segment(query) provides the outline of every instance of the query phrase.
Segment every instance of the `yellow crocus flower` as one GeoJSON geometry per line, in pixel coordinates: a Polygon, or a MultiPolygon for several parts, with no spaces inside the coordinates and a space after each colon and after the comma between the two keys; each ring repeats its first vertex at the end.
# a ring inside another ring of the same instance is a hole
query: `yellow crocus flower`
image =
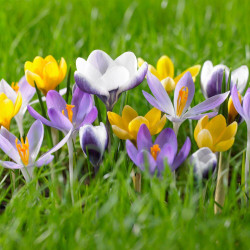
{"type": "MultiPolygon", "coordinates": [[[[235,121],[236,116],[237,118],[238,113],[234,106],[231,95],[228,102],[228,119],[229,123],[233,123],[231,122],[235,121]]],[[[239,92],[238,91],[238,96],[241,104],[242,101],[242,98],[239,92]]]]}
{"type": "Polygon", "coordinates": [[[38,89],[42,91],[45,96],[49,90],[53,90],[62,82],[66,75],[67,70],[67,66],[66,62],[63,57],[61,59],[59,65],[53,56],[50,55],[44,58],[43,58],[39,56],[35,57],[33,61],[34,62],[27,61],[24,66],[26,79],[30,85],[34,87],[34,83],[35,81],[38,88],[38,89]]]}
{"type": "Polygon", "coordinates": [[[236,121],[227,126],[225,117],[221,114],[216,116],[209,121],[209,120],[208,116],[205,116],[199,120],[196,127],[194,131],[194,135],[195,141],[196,141],[199,148],[206,147],[210,148],[213,152],[222,152],[226,151],[232,147],[234,143],[238,125],[236,121]]]}
{"type": "Polygon", "coordinates": [[[152,108],[144,117],[142,116],[138,116],[138,114],[133,108],[128,105],[126,105],[123,110],[122,112],[122,116],[119,115],[113,112],[108,112],[108,118],[113,130],[117,137],[124,140],[129,139],[135,142],[136,140],[139,129],[142,124],[146,124],[152,136],[153,135],[158,134],[163,128],[166,122],[166,117],[164,114],[161,118],[161,111],[155,108],[152,108]]]}
{"type": "MultiPolygon", "coordinates": [[[[195,81],[195,79],[199,72],[201,67],[200,65],[195,65],[187,69],[179,75],[175,77],[174,76],[174,65],[172,61],[168,56],[164,55],[160,57],[160,58],[157,62],[156,68],[153,66],[149,64],[148,69],[151,73],[155,75],[161,82],[167,92],[170,92],[175,89],[175,87],[178,82],[185,73],[189,71],[193,77],[193,81],[195,81]]],[[[138,58],[138,66],[140,67],[144,62],[143,58],[138,58]]]]}
{"type": "Polygon", "coordinates": [[[0,93],[0,108],[1,106],[0,113],[0,127],[2,126],[9,130],[10,126],[11,119],[18,113],[21,107],[22,103],[22,97],[20,92],[18,92],[17,97],[15,103],[4,94],[6,93],[0,93]]]}

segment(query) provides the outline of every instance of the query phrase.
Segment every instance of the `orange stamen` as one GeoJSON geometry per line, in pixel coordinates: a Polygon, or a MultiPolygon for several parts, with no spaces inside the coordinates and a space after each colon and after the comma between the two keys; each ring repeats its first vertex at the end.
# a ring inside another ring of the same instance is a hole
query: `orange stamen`
{"type": "Polygon", "coordinates": [[[14,91],[17,92],[19,91],[19,87],[18,82],[12,82],[11,86],[14,91]]]}
{"type": "MultiPolygon", "coordinates": [[[[70,105],[66,104],[66,109],[68,113],[68,118],[71,122],[72,124],[73,115],[73,111],[72,110],[75,106],[74,105],[70,105]]],[[[62,109],[62,114],[65,115],[65,111],[63,110],[62,109]]]]}
{"type": "Polygon", "coordinates": [[[151,154],[156,161],[158,155],[161,150],[158,144],[153,145],[150,149],[151,149],[151,154]]]}
{"type": "Polygon", "coordinates": [[[178,117],[180,117],[186,104],[188,97],[188,88],[184,86],[183,86],[179,92],[179,95],[177,101],[177,109],[176,113],[178,117]]]}
{"type": "Polygon", "coordinates": [[[16,147],[18,151],[20,157],[24,165],[27,166],[29,162],[29,144],[28,139],[27,137],[24,144],[24,141],[22,137],[21,140],[21,144],[18,144],[18,139],[16,139],[15,144],[16,142],[16,147]]]}

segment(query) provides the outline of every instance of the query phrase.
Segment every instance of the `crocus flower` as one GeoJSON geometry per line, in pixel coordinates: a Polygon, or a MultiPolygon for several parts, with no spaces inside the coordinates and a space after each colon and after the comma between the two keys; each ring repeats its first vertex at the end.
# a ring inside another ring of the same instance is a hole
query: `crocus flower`
{"type": "Polygon", "coordinates": [[[227,126],[225,117],[222,115],[217,115],[209,121],[209,117],[207,116],[202,117],[197,124],[197,125],[194,131],[194,135],[195,141],[196,141],[199,148],[207,147],[209,148],[214,152],[222,152],[226,151],[232,147],[234,143],[238,125],[236,121],[227,126]]]}
{"type": "Polygon", "coordinates": [[[239,98],[237,88],[238,87],[234,86],[231,91],[231,94],[233,102],[235,108],[239,114],[245,121],[247,125],[247,148],[246,155],[245,174],[245,184],[247,188],[247,183],[249,175],[250,155],[250,88],[248,88],[243,99],[243,103],[241,105],[241,101],[239,98]]]}
{"type": "Polygon", "coordinates": [[[63,146],[67,141],[70,134],[69,134],[61,141],[54,147],[49,151],[37,159],[38,154],[40,150],[43,141],[44,135],[44,129],[42,123],[39,121],[35,121],[30,128],[30,129],[25,140],[21,137],[21,141],[6,129],[1,127],[0,134],[0,147],[4,152],[8,156],[14,161],[0,161],[0,165],[6,168],[13,169],[20,169],[27,182],[33,175],[33,171],[34,167],[40,167],[48,164],[52,161],[54,157],[52,154],[63,146]]]}
{"type": "Polygon", "coordinates": [[[214,171],[217,165],[217,158],[216,154],[212,152],[209,148],[205,147],[198,149],[197,151],[190,156],[189,161],[192,166],[193,164],[194,169],[194,173],[196,177],[200,179],[203,178],[207,178],[209,173],[214,171]]]}
{"type": "MultiPolygon", "coordinates": [[[[16,99],[12,101],[12,99],[7,97],[7,96],[4,92],[0,92],[0,108],[1,106],[0,113],[0,128],[2,126],[9,130],[10,126],[10,123],[12,119],[19,111],[22,105],[22,97],[20,91],[17,94],[16,99]]],[[[2,81],[1,82],[2,84],[2,81]]]]}
{"type": "Polygon", "coordinates": [[[173,130],[169,128],[164,129],[157,137],[153,144],[150,132],[145,124],[142,124],[137,135],[137,149],[134,145],[130,140],[126,140],[126,146],[127,152],[130,158],[134,163],[137,166],[143,171],[148,166],[151,174],[154,174],[157,170],[159,175],[164,171],[166,161],[170,167],[172,171],[176,170],[184,161],[188,155],[191,147],[191,143],[188,137],[185,142],[178,154],[177,152],[178,148],[177,139],[175,134],[173,130]]]}
{"type": "MultiPolygon", "coordinates": [[[[168,56],[164,55],[157,61],[156,69],[154,66],[150,65],[148,66],[148,70],[159,79],[167,92],[173,91],[175,87],[178,82],[186,72],[190,72],[192,76],[194,81],[200,70],[200,65],[195,65],[187,69],[179,75],[175,77],[174,76],[174,65],[172,61],[168,56]]],[[[144,61],[142,58],[138,58],[138,65],[140,68],[144,61]]]]}
{"type": "Polygon", "coordinates": [[[126,91],[130,89],[134,88],[142,82],[147,72],[147,63],[144,63],[141,68],[137,72],[137,61],[134,53],[130,52],[126,52],[124,53],[114,60],[110,56],[104,52],[100,50],[94,50],[89,56],[87,60],[79,57],[76,61],[76,66],[77,70],[74,75],[75,81],[79,88],[83,91],[87,93],[97,95],[104,103],[106,105],[107,111],[112,111],[114,105],[117,101],[122,92],[126,91]]]}
{"type": "Polygon", "coordinates": [[[88,124],[81,127],[79,133],[80,139],[80,143],[85,156],[89,156],[90,161],[94,167],[98,167],[101,161],[106,148],[108,143],[108,137],[106,129],[103,123],[100,123],[100,126],[96,126],[90,125],[88,124]]]}
{"type": "Polygon", "coordinates": [[[92,123],[96,119],[97,115],[97,110],[93,103],[93,98],[89,94],[82,92],[77,86],[73,91],[72,101],[71,104],[67,104],[61,95],[55,90],[50,90],[47,94],[46,99],[48,118],[49,116],[50,121],[42,116],[30,106],[28,106],[28,110],[32,117],[39,120],[46,125],[57,129],[61,131],[66,135],[72,129],[72,138],[75,138],[79,130],[79,128],[85,124],[92,123]]]}
{"type": "Polygon", "coordinates": [[[161,111],[155,108],[151,109],[144,117],[142,116],[138,116],[138,114],[133,108],[128,105],[126,105],[123,110],[122,113],[122,117],[117,114],[113,112],[108,112],[108,118],[113,130],[117,137],[124,140],[129,139],[135,142],[137,137],[137,134],[141,125],[142,124],[146,124],[149,130],[151,135],[154,135],[159,133],[163,128],[166,122],[166,117],[165,115],[161,116],[161,111]]]}
{"type": "Polygon", "coordinates": [[[34,58],[33,62],[27,61],[24,66],[26,79],[30,85],[34,87],[34,81],[36,84],[38,89],[41,90],[44,95],[48,95],[47,94],[49,90],[53,90],[62,82],[66,75],[67,70],[67,66],[66,62],[63,57],[61,59],[59,65],[53,56],[50,55],[44,58],[38,56],[34,58]]]}
{"type": "MultiPolygon", "coordinates": [[[[206,61],[203,65],[201,72],[201,77],[200,82],[202,91],[205,98],[208,98],[218,94],[221,94],[222,92],[223,75],[225,74],[225,79],[227,84],[230,71],[228,67],[225,65],[221,64],[214,66],[213,65],[211,61],[206,61]]],[[[244,65],[236,69],[231,72],[231,77],[230,90],[235,84],[240,94],[244,92],[247,82],[249,74],[248,66],[244,65]]]]}
{"type": "Polygon", "coordinates": [[[25,113],[27,109],[27,106],[33,97],[35,93],[35,88],[31,87],[26,80],[24,76],[20,79],[20,81],[16,83],[13,82],[11,86],[3,79],[1,80],[0,85],[0,92],[4,92],[6,96],[11,99],[12,102],[15,103],[17,99],[18,95],[18,93],[20,93],[22,97],[22,104],[19,111],[14,117],[17,123],[19,130],[20,135],[23,136],[23,118],[25,113]]]}
{"type": "Polygon", "coordinates": [[[212,112],[204,114],[203,113],[213,109],[223,103],[228,96],[229,92],[217,95],[212,97],[193,107],[189,109],[195,93],[195,88],[191,73],[189,72],[185,73],[183,77],[179,81],[176,86],[174,93],[174,106],[172,103],[167,93],[162,85],[158,79],[152,74],[148,71],[147,77],[147,81],[150,88],[155,97],[152,96],[143,90],[143,94],[149,103],[158,109],[166,113],[168,119],[173,122],[175,133],[176,131],[176,135],[180,126],[186,119],[190,119],[197,120],[207,114],[210,118],[217,114],[216,112],[212,112]]]}

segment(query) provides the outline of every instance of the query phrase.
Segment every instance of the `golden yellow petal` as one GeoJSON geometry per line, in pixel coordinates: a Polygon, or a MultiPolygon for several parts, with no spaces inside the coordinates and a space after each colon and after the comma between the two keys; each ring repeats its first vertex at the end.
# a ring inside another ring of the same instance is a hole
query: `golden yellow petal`
{"type": "Polygon", "coordinates": [[[237,133],[238,123],[236,122],[231,123],[228,127],[227,126],[223,133],[218,140],[218,141],[222,142],[220,141],[225,141],[230,139],[234,137],[235,137],[236,131],[237,133]]]}
{"type": "Polygon", "coordinates": [[[131,106],[127,105],[126,105],[123,110],[122,113],[122,117],[123,123],[126,128],[128,128],[129,123],[135,118],[139,115],[138,114],[131,106]]]}
{"type": "Polygon", "coordinates": [[[24,65],[24,69],[25,71],[28,70],[32,72],[33,72],[33,63],[29,61],[26,61],[24,65]]]}
{"type": "Polygon", "coordinates": [[[3,100],[8,99],[5,93],[1,92],[3,93],[0,93],[0,102],[5,101],[3,100]]]}
{"type": "Polygon", "coordinates": [[[220,137],[226,128],[226,120],[224,116],[220,114],[216,116],[209,121],[205,127],[210,133],[213,139],[214,144],[216,144],[218,141],[220,137]]]}
{"type": "Polygon", "coordinates": [[[43,69],[45,65],[45,62],[43,58],[39,56],[38,56],[34,58],[33,63],[33,68],[32,72],[36,74],[37,74],[42,77],[43,75],[43,69]]]}
{"type": "Polygon", "coordinates": [[[132,138],[131,137],[128,132],[115,125],[112,125],[112,128],[115,135],[119,138],[123,140],[130,139],[134,139],[132,138]]]}
{"type": "Polygon", "coordinates": [[[57,63],[57,62],[53,56],[51,55],[47,55],[49,56],[46,56],[44,60],[45,60],[45,63],[54,62],[52,63],[57,63]]]}
{"type": "Polygon", "coordinates": [[[22,105],[22,96],[20,91],[18,91],[17,97],[14,105],[14,109],[13,116],[15,116],[19,111],[22,105]]]}
{"type": "Polygon", "coordinates": [[[148,65],[148,70],[160,80],[160,76],[156,69],[151,65],[148,65]]]}
{"type": "Polygon", "coordinates": [[[234,137],[230,139],[225,141],[220,142],[214,146],[214,152],[222,152],[226,151],[232,147],[234,143],[235,139],[234,137]]]}
{"type": "Polygon", "coordinates": [[[128,129],[125,125],[123,121],[121,116],[113,112],[107,112],[108,119],[111,125],[116,125],[116,126],[121,128],[125,130],[129,130],[128,129]]]}
{"type": "Polygon", "coordinates": [[[166,78],[169,77],[173,78],[174,76],[174,65],[172,61],[168,56],[164,55],[158,60],[157,65],[157,72],[159,73],[160,79],[161,80],[166,78]]]}
{"type": "Polygon", "coordinates": [[[195,128],[194,133],[194,137],[197,142],[197,136],[201,130],[205,128],[205,127],[209,121],[209,119],[207,115],[203,117],[198,121],[198,122],[195,128]]]}
{"type": "Polygon", "coordinates": [[[210,133],[207,129],[202,129],[198,134],[197,136],[197,140],[196,141],[199,148],[206,147],[210,148],[213,152],[213,141],[212,137],[210,133]]]}
{"type": "Polygon", "coordinates": [[[146,62],[141,58],[139,58],[137,59],[138,67],[141,67],[144,62],[146,62]]]}
{"type": "Polygon", "coordinates": [[[64,79],[66,75],[67,71],[67,64],[64,58],[62,57],[60,61],[59,68],[60,74],[59,79],[59,83],[61,83],[64,79]]]}
{"type": "Polygon", "coordinates": [[[166,115],[164,115],[161,119],[161,120],[156,123],[153,127],[149,127],[150,134],[153,135],[160,133],[164,127],[166,123],[166,115]]]}
{"type": "Polygon", "coordinates": [[[178,82],[182,77],[185,73],[189,71],[190,72],[192,76],[194,81],[195,81],[195,78],[199,73],[201,66],[199,65],[195,65],[191,67],[186,70],[176,77],[175,76],[174,80],[177,85],[178,82]]]}
{"type": "Polygon", "coordinates": [[[3,95],[1,95],[0,105],[1,109],[0,116],[0,125],[6,127],[4,128],[9,129],[11,119],[13,118],[14,109],[14,105],[12,101],[10,99],[6,98],[5,99],[3,95]]]}
{"type": "Polygon", "coordinates": [[[54,62],[50,62],[46,64],[43,71],[44,87],[47,92],[50,90],[54,90],[57,86],[59,83],[59,76],[60,74],[58,64],[54,62]]]}
{"type": "MultiPolygon", "coordinates": [[[[238,114],[238,113],[235,108],[232,100],[232,99],[231,95],[228,102],[228,113],[229,123],[233,122],[238,114]]],[[[242,98],[239,92],[238,91],[238,96],[241,104],[242,101],[242,98]]]]}
{"type": "Polygon", "coordinates": [[[156,126],[155,125],[159,120],[160,122],[161,116],[161,111],[156,108],[152,108],[144,117],[148,120],[149,124],[149,128],[150,127],[156,126]]]}
{"type": "Polygon", "coordinates": [[[170,77],[168,77],[162,80],[161,81],[162,84],[166,91],[169,93],[175,89],[175,81],[170,77]]]}
{"type": "Polygon", "coordinates": [[[129,123],[128,129],[130,136],[134,137],[132,138],[137,138],[137,134],[141,125],[144,124],[146,124],[147,127],[149,127],[149,123],[147,119],[141,116],[138,116],[129,123]]]}
{"type": "Polygon", "coordinates": [[[34,83],[35,81],[38,88],[39,89],[45,88],[44,87],[44,82],[42,78],[38,75],[28,70],[26,70],[25,73],[26,79],[29,84],[33,87],[34,87],[34,83]]]}

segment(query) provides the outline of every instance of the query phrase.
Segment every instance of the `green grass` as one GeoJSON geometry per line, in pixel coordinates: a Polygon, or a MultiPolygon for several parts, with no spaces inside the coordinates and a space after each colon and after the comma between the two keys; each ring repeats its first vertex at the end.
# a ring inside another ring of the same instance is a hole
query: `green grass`
{"type": "MultiPolygon", "coordinates": [[[[243,152],[246,146],[246,127],[243,123],[239,128],[235,143],[232,149],[230,186],[222,214],[215,216],[213,212],[215,179],[211,178],[203,183],[199,183],[193,179],[192,171],[188,165],[182,166],[178,172],[177,186],[173,185],[172,173],[166,172],[163,179],[151,178],[144,172],[141,195],[134,191],[130,174],[133,166],[124,149],[124,143],[114,138],[111,153],[106,153],[101,169],[94,178],[89,178],[87,165],[78,143],[76,143],[77,157],[75,167],[76,180],[74,184],[76,203],[72,206],[70,196],[67,167],[68,161],[66,147],[61,151],[58,161],[53,166],[56,171],[56,179],[52,182],[50,167],[45,167],[37,170],[36,178],[27,185],[16,171],[15,185],[10,171],[0,169],[0,200],[1,204],[0,227],[0,249],[140,249],[248,249],[250,233],[250,209],[240,202],[245,198],[239,182],[243,152]]],[[[221,1],[216,0],[136,1],[81,1],[74,0],[68,1],[16,0],[8,1],[0,0],[0,28],[1,32],[0,45],[0,76],[9,82],[18,81],[24,73],[23,64],[37,55],[45,56],[51,54],[58,59],[63,56],[74,72],[76,58],[80,56],[86,58],[93,49],[102,49],[114,57],[130,50],[153,65],[162,54],[170,55],[175,65],[175,72],[179,73],[188,67],[209,59],[216,63],[224,63],[233,69],[243,64],[250,66],[250,35],[249,24],[250,2],[246,0],[239,1],[235,0],[221,1]]],[[[144,115],[150,108],[141,92],[142,89],[149,90],[145,80],[140,86],[121,97],[114,110],[119,113],[125,101],[144,115]]],[[[190,130],[189,121],[182,125],[178,138],[180,146],[187,136],[191,136],[193,153],[197,148],[190,130]]],[[[203,99],[199,86],[199,76],[196,82],[196,91],[195,104],[203,99]]],[[[26,113],[25,126],[26,132],[33,119],[26,113]]],[[[105,121],[105,106],[99,101],[102,120],[105,121]]],[[[14,120],[10,130],[17,133],[14,120]]],[[[44,143],[43,151],[48,149],[44,143]]],[[[169,121],[166,126],[172,126],[169,121]]]]}

